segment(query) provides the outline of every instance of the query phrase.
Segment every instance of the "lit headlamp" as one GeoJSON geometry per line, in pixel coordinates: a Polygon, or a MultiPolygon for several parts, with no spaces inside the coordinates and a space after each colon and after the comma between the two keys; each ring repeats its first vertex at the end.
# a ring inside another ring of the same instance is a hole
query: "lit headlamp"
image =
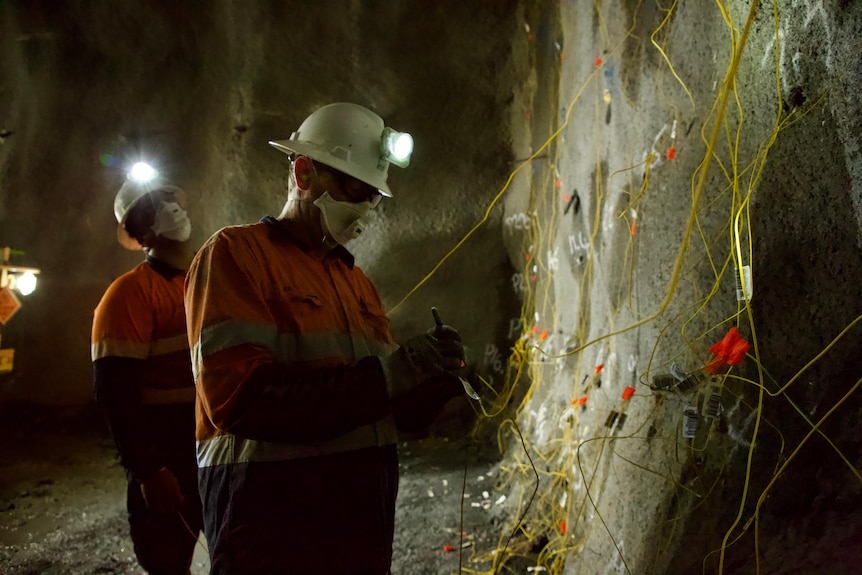
{"type": "Polygon", "coordinates": [[[148,164],[143,162],[137,162],[132,167],[128,174],[129,178],[139,183],[147,183],[154,179],[158,174],[157,170],[148,164]]]}
{"type": "Polygon", "coordinates": [[[414,145],[412,136],[408,133],[395,131],[393,128],[386,127],[382,133],[381,142],[381,159],[389,162],[399,167],[404,168],[409,164],[414,145]]]}

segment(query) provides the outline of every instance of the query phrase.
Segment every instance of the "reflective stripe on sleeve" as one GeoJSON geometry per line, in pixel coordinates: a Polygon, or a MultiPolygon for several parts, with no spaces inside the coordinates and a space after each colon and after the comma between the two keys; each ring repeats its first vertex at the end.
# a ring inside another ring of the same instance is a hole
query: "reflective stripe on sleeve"
{"type": "Polygon", "coordinates": [[[107,339],[91,344],[91,355],[93,361],[107,357],[119,357],[135,359],[145,359],[156,356],[164,355],[188,349],[188,339],[186,333],[172,337],[159,339],[149,342],[138,342],[107,339]]]}
{"type": "Polygon", "coordinates": [[[127,341],[107,339],[91,344],[91,355],[93,361],[108,357],[119,357],[137,359],[145,359],[150,356],[150,347],[149,343],[132,342],[127,341]]]}
{"type": "Polygon", "coordinates": [[[190,349],[191,363],[194,381],[197,382],[198,380],[201,367],[202,363],[201,350],[201,344],[199,338],[195,343],[195,345],[190,349]]]}
{"type": "Polygon", "coordinates": [[[165,355],[179,351],[188,350],[189,347],[187,333],[183,333],[179,335],[167,338],[158,339],[152,342],[151,353],[154,356],[165,355]]]}
{"type": "Polygon", "coordinates": [[[223,465],[271,461],[282,461],[321,456],[398,443],[398,437],[396,428],[392,419],[388,418],[372,424],[365,425],[332,440],[310,444],[293,444],[251,440],[228,434],[197,442],[197,456],[199,468],[223,465]]]}
{"type": "Polygon", "coordinates": [[[193,376],[197,382],[201,370],[203,358],[222,350],[244,344],[255,344],[264,347],[274,354],[278,337],[277,329],[274,325],[236,321],[226,321],[202,329],[199,338],[191,350],[191,357],[193,376]]]}
{"type": "Polygon", "coordinates": [[[387,343],[371,340],[360,334],[348,334],[340,332],[323,332],[310,334],[278,333],[274,325],[233,321],[227,321],[202,329],[199,341],[191,351],[194,375],[197,379],[204,358],[219,351],[243,344],[259,345],[267,349],[275,361],[286,363],[301,361],[311,361],[338,358],[352,362],[368,355],[387,355],[395,349],[387,343]]]}
{"type": "Polygon", "coordinates": [[[210,355],[219,351],[243,344],[255,344],[260,345],[270,350],[275,350],[278,334],[275,325],[234,321],[226,321],[202,329],[199,344],[201,348],[200,352],[202,357],[210,355]]]}

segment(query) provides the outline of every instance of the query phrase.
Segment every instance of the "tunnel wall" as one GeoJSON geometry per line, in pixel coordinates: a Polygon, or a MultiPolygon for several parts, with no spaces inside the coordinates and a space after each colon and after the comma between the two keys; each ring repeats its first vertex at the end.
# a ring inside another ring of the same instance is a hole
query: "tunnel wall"
{"type": "MultiPolygon", "coordinates": [[[[513,34],[521,11],[517,2],[499,2],[479,12],[457,2],[367,3],[356,1],[292,2],[218,2],[68,3],[0,2],[0,127],[7,135],[0,146],[0,245],[15,249],[13,263],[41,268],[39,287],[3,328],[3,348],[15,348],[14,371],[0,377],[0,399],[72,406],[92,404],[89,334],[93,310],[110,281],[142,260],[142,253],[124,251],[116,242],[112,200],[132,162],[145,158],[156,165],[165,177],[189,191],[194,241],[200,243],[222,226],[252,222],[279,213],[286,196],[287,157],[266,144],[270,140],[288,138],[306,116],[319,106],[335,101],[353,101],[375,110],[394,128],[412,133],[417,146],[407,169],[391,168],[389,182],[396,198],[381,205],[362,241],[350,244],[359,264],[378,286],[398,340],[433,327],[432,305],[478,349],[490,345],[507,349],[508,318],[519,305],[507,282],[512,268],[500,245],[499,208],[469,239],[469,248],[446,256],[483,216],[492,196],[501,188],[511,157],[507,107],[517,68],[510,65],[513,34]],[[428,274],[445,257],[446,263],[434,275],[428,274]]],[[[469,405],[456,402],[442,420],[469,429],[469,405]]]]}
{"type": "Polygon", "coordinates": [[[520,530],[499,555],[522,555],[556,573],[723,573],[853,572],[861,525],[848,508],[860,505],[860,396],[862,317],[860,94],[862,4],[850,2],[729,3],[665,3],[622,1],[552,3],[522,34],[534,53],[532,80],[521,97],[526,106],[512,109],[526,127],[514,141],[518,164],[511,193],[504,199],[504,244],[517,271],[512,280],[521,302],[504,395],[516,423],[499,426],[511,441],[507,447],[508,513],[520,530]],[[703,371],[732,327],[751,347],[712,375],[703,371]]]}

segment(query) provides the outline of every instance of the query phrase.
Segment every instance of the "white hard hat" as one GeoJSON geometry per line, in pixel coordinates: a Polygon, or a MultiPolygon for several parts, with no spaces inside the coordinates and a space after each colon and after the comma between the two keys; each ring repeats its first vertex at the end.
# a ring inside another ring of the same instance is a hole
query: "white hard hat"
{"type": "Polygon", "coordinates": [[[141,244],[129,234],[125,227],[126,220],[131,210],[149,193],[157,191],[163,191],[174,195],[180,205],[186,205],[186,193],[180,188],[175,186],[160,184],[159,179],[143,182],[130,177],[124,183],[116,194],[114,202],[114,213],[118,223],[117,232],[117,237],[120,244],[127,249],[134,250],[142,249],[141,244]]]}
{"type": "Polygon", "coordinates": [[[388,169],[390,162],[402,167],[407,166],[412,149],[412,139],[409,134],[397,132],[385,126],[383,119],[369,109],[353,103],[333,103],[320,108],[308,116],[288,140],[270,141],[270,145],[287,154],[296,153],[320,162],[376,188],[385,196],[392,197],[387,183],[388,169]]]}

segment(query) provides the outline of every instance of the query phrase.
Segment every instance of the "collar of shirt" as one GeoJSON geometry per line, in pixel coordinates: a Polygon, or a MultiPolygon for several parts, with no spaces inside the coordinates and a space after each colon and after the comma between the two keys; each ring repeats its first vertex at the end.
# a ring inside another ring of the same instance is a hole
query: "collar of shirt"
{"type": "Polygon", "coordinates": [[[169,281],[178,275],[184,275],[185,272],[147,254],[146,259],[147,263],[159,274],[169,281]]]}
{"type": "MultiPolygon", "coordinates": [[[[287,239],[299,247],[302,251],[307,253],[312,248],[307,243],[301,240],[289,231],[287,227],[282,224],[281,221],[271,216],[265,216],[260,221],[269,225],[271,230],[273,230],[277,236],[287,239]]],[[[329,252],[326,258],[337,257],[342,260],[345,265],[352,269],[354,266],[354,257],[347,249],[340,245],[338,245],[329,252]]]]}

